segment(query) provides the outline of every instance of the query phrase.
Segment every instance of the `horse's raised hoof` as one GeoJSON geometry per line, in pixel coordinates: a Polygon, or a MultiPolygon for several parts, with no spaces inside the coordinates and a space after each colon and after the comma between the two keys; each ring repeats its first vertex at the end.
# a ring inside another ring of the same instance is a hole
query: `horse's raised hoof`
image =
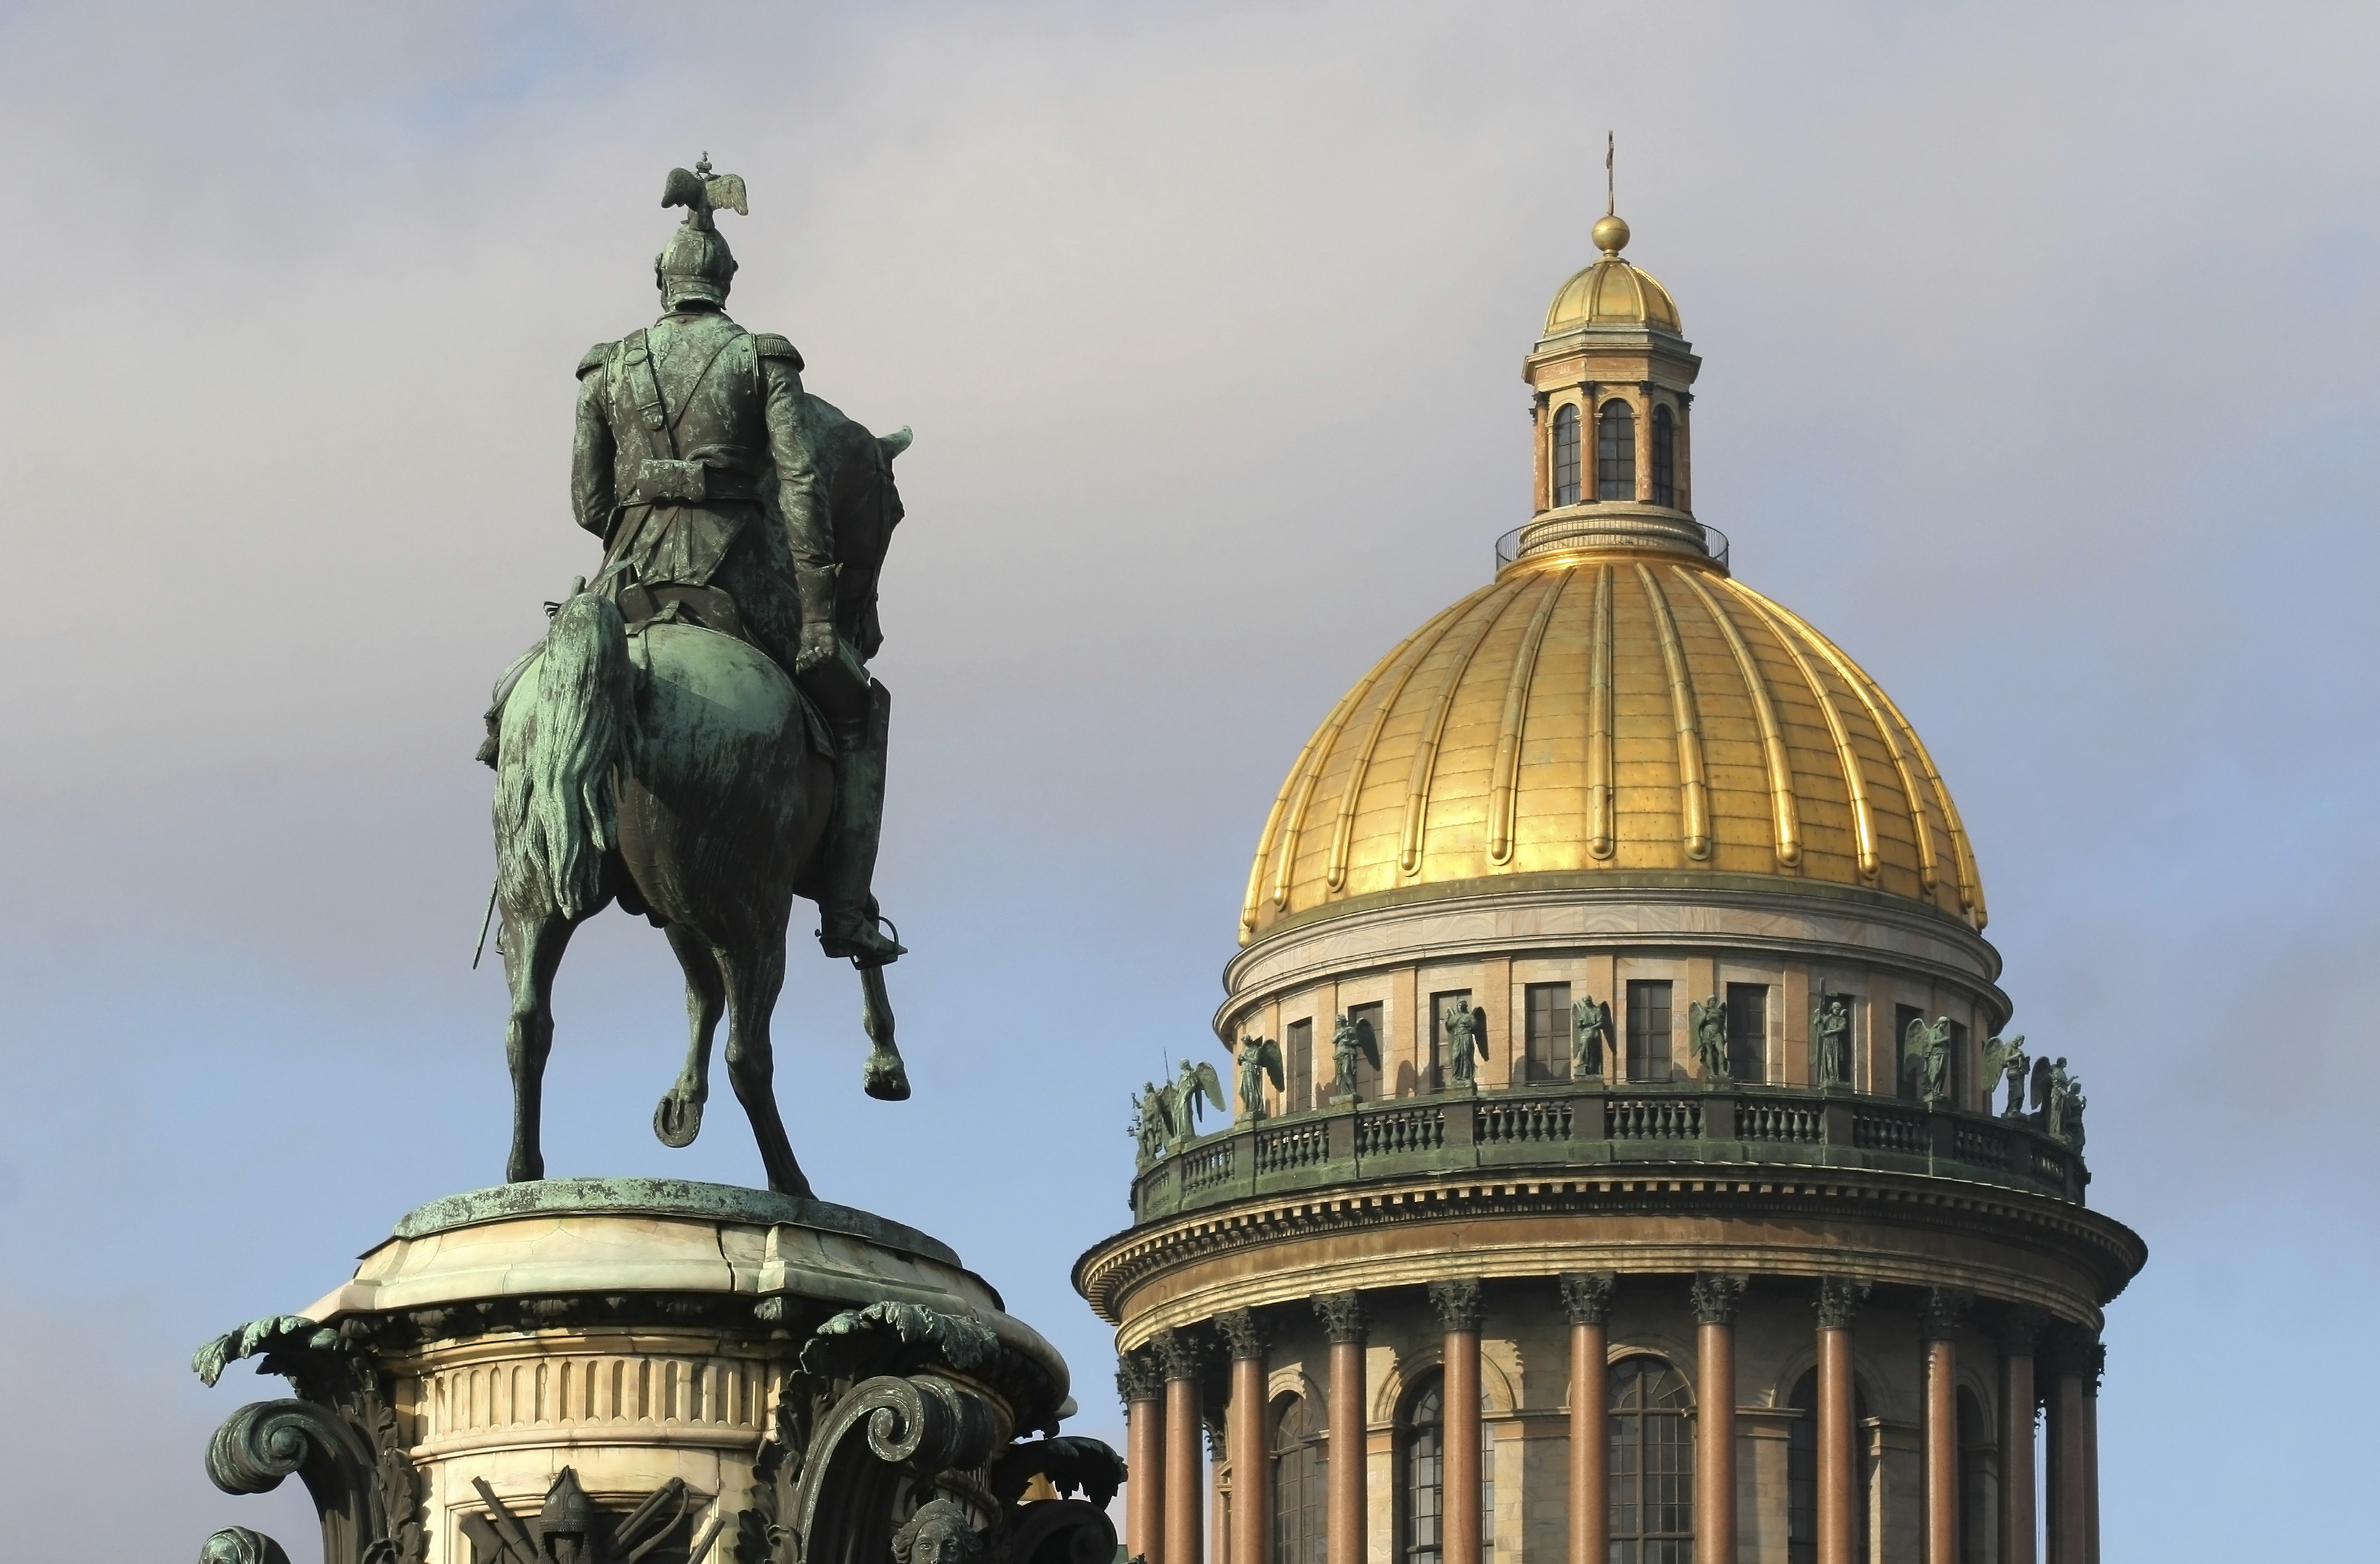
{"type": "Polygon", "coordinates": [[[905,1101],[911,1097],[911,1089],[904,1061],[897,1052],[880,1049],[871,1052],[865,1066],[863,1086],[865,1094],[872,1098],[887,1101],[905,1101]]]}
{"type": "Polygon", "coordinates": [[[701,1098],[674,1089],[660,1100],[653,1118],[653,1130],[658,1139],[668,1147],[683,1149],[697,1140],[701,1124],[703,1105],[701,1098]]]}

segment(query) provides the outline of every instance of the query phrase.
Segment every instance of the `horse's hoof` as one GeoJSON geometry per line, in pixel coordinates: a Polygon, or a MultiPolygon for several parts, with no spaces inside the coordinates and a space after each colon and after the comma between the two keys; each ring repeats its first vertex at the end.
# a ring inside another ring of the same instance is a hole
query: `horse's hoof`
{"type": "Polygon", "coordinates": [[[872,1098],[887,1101],[905,1101],[911,1097],[911,1089],[904,1061],[897,1053],[880,1049],[870,1055],[865,1067],[863,1087],[865,1094],[872,1098]]]}
{"type": "Polygon", "coordinates": [[[653,1132],[662,1143],[673,1148],[682,1149],[693,1144],[698,1135],[702,1118],[703,1105],[700,1099],[673,1091],[662,1097],[656,1109],[653,1120],[653,1132]]]}
{"type": "Polygon", "coordinates": [[[513,1183],[541,1181],[544,1175],[542,1158],[527,1158],[516,1157],[508,1162],[506,1182],[513,1183]]]}

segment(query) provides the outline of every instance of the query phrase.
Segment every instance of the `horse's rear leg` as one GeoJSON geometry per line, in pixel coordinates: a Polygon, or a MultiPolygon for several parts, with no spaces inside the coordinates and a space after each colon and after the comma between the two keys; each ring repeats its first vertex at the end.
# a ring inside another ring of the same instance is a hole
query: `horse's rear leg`
{"type": "Polygon", "coordinates": [[[888,997],[881,964],[860,966],[863,982],[863,1026],[872,1048],[864,1068],[863,1089],[869,1097],[889,1101],[905,1101],[912,1094],[905,1065],[894,1043],[894,1017],[888,997]]]}
{"type": "Polygon", "coordinates": [[[690,1037],[689,1050],[679,1078],[659,1102],[653,1119],[654,1133],[663,1144],[677,1149],[693,1144],[698,1134],[707,1096],[710,1050],[715,1029],[724,1009],[724,988],[719,963],[710,944],[681,925],[673,924],[665,931],[685,974],[690,1037]]]}
{"type": "Polygon", "coordinates": [[[769,1022],[784,976],[784,940],[782,922],[771,935],[764,934],[739,951],[717,950],[718,965],[724,979],[730,1032],[725,1055],[732,1085],[751,1121],[771,1190],[806,1198],[814,1194],[794,1156],[773,1094],[773,1062],[769,1022]]]}
{"type": "Polygon", "coordinates": [[[512,1003],[506,1034],[506,1054],[514,1087],[515,1103],[513,1141],[506,1170],[507,1182],[526,1182],[543,1178],[540,1135],[542,1075],[552,1038],[552,992],[553,981],[574,926],[552,909],[540,908],[519,915],[507,907],[503,947],[512,1003]]]}

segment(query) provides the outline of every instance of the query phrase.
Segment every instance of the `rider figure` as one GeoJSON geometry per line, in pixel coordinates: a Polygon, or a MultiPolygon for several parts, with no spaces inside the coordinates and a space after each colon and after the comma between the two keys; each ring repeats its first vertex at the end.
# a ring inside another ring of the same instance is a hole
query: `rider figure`
{"type": "MultiPolygon", "coordinates": [[[[875,648],[873,593],[846,593],[838,615],[838,567],[829,477],[821,472],[822,425],[841,417],[803,392],[801,357],[783,335],[748,333],[722,311],[736,263],[712,219],[713,204],[744,212],[744,184],[735,176],[712,176],[707,157],[694,172],[673,170],[662,202],[689,209],[654,263],[664,314],[652,326],[591,349],[581,358],[571,496],[577,523],[605,542],[604,567],[591,589],[615,600],[630,626],[672,620],[740,637],[790,673],[834,734],[836,797],[816,869],[802,889],[820,904],[822,948],[864,966],[886,964],[905,950],[880,930],[870,882],[880,825],[889,697],[863,665],[875,648]]],[[[873,558],[845,562],[871,588],[890,526],[870,528],[873,558]]],[[[884,485],[890,486],[889,457],[877,457],[884,485]]]]}

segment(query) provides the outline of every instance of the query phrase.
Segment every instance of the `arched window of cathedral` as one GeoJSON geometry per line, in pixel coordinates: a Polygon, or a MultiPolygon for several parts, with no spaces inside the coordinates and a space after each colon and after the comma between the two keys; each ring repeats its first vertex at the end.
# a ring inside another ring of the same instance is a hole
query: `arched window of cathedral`
{"type": "Polygon", "coordinates": [[[1958,1556],[1961,1564],[1992,1564],[1986,1549],[1990,1535],[1988,1525],[1994,1496],[1990,1467],[1995,1452],[1982,1402],[1971,1388],[1961,1387],[1957,1398],[1960,1498],[1958,1556]]]}
{"type": "MultiPolygon", "coordinates": [[[[1796,1414],[1788,1430],[1788,1564],[1815,1564],[1816,1558],[1817,1444],[1815,1428],[1816,1377],[1815,1368],[1799,1378],[1789,1402],[1796,1414]]],[[[1869,1558],[1869,1519],[1875,1479],[1874,1462],[1865,1451],[1864,1433],[1868,1414],[1864,1394],[1854,1386],[1854,1421],[1863,1431],[1856,1458],[1860,1485],[1855,1503],[1854,1558],[1869,1558]]]]}
{"type": "Polygon", "coordinates": [[[1657,406],[1653,415],[1652,442],[1652,498],[1654,503],[1673,508],[1677,503],[1675,477],[1675,427],[1671,412],[1667,406],[1657,406]]]}
{"type": "Polygon", "coordinates": [[[1271,1473],[1274,1528],[1274,1564],[1324,1564],[1327,1515],[1327,1451],[1308,1399],[1284,1395],[1274,1401],[1271,1473]]]}
{"type": "Polygon", "coordinates": [[[1603,404],[1598,413],[1596,460],[1596,489],[1597,501],[1627,501],[1635,499],[1636,473],[1634,413],[1627,402],[1615,398],[1603,404]]]}
{"type": "MultiPolygon", "coordinates": [[[[1399,1421],[1399,1546],[1404,1564],[1438,1564],[1442,1557],[1444,1425],[1442,1380],[1435,1371],[1415,1384],[1399,1421]]],[[[1493,1439],[1491,1427],[1481,1422],[1481,1501],[1483,1564],[1492,1564],[1495,1546],[1495,1515],[1493,1439]]],[[[1483,1391],[1482,1411],[1488,1410],[1483,1391]]]]}
{"type": "Polygon", "coordinates": [[[1612,1365],[1609,1376],[1609,1535],[1612,1564],[1692,1564],[1694,1554],[1694,1449],[1691,1421],[1691,1396],[1684,1377],[1662,1359],[1633,1356],[1612,1365]]]}
{"type": "Polygon", "coordinates": [[[1580,497],[1580,414],[1577,405],[1565,405],[1557,411],[1554,421],[1552,454],[1552,503],[1556,507],[1578,503],[1580,497]]]}

